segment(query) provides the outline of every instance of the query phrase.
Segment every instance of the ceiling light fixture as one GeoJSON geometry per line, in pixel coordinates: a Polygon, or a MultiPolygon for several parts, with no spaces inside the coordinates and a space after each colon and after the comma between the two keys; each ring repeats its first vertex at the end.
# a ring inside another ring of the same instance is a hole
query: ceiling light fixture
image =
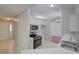
{"type": "Polygon", "coordinates": [[[8,19],[8,21],[12,19],[8,18],[6,18],[7,21],[8,19]]]}
{"type": "Polygon", "coordinates": [[[36,16],[36,18],[43,19],[45,18],[42,16],[36,16]]]}
{"type": "Polygon", "coordinates": [[[7,17],[4,17],[0,16],[0,19],[10,21],[19,21],[15,18],[7,17]]]}
{"type": "Polygon", "coordinates": [[[54,4],[51,4],[48,6],[53,7],[54,7],[54,4]]]}

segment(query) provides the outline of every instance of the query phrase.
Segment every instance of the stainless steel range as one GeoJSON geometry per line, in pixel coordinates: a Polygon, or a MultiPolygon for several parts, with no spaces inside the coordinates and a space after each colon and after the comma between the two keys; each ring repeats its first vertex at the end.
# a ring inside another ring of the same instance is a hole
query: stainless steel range
{"type": "Polygon", "coordinates": [[[38,35],[37,34],[39,27],[36,25],[31,25],[30,28],[31,28],[30,33],[30,37],[33,38],[33,49],[35,49],[41,45],[42,43],[42,36],[38,35]]]}
{"type": "Polygon", "coordinates": [[[35,36],[31,35],[33,39],[33,49],[35,49],[41,45],[42,43],[42,36],[37,35],[35,36]]]}

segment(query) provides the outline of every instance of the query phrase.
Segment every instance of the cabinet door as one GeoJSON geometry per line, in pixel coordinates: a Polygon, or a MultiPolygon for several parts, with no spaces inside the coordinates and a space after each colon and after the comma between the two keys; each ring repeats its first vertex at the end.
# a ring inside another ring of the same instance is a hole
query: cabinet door
{"type": "Polygon", "coordinates": [[[69,21],[69,30],[72,31],[79,31],[79,21],[76,17],[75,15],[71,15],[69,21]]]}

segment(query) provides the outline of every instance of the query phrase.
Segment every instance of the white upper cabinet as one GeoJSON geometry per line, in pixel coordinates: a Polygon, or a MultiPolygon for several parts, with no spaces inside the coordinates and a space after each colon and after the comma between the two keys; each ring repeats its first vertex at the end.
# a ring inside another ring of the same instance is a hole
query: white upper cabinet
{"type": "Polygon", "coordinates": [[[77,31],[75,32],[79,31],[79,19],[75,16],[77,15],[70,15],[69,24],[69,30],[72,31],[77,31]]]}

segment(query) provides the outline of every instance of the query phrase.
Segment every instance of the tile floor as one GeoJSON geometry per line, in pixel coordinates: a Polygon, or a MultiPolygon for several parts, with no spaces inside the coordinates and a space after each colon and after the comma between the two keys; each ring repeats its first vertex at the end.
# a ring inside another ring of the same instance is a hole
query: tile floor
{"type": "Polygon", "coordinates": [[[41,44],[43,45],[41,45],[36,49],[47,48],[53,48],[57,47],[57,43],[56,43],[49,41],[45,41],[41,44]]]}

